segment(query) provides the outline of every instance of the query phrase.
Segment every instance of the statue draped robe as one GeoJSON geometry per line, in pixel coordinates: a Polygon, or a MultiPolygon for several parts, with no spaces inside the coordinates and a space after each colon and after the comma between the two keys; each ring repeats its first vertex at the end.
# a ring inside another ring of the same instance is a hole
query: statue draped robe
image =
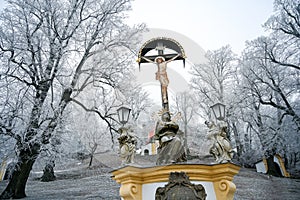
{"type": "Polygon", "coordinates": [[[166,164],[170,164],[173,163],[182,162],[186,161],[186,159],[184,147],[182,141],[178,136],[177,133],[179,129],[179,127],[176,123],[172,122],[173,121],[167,122],[159,121],[156,126],[156,130],[155,137],[159,140],[158,157],[156,165],[166,164]]]}

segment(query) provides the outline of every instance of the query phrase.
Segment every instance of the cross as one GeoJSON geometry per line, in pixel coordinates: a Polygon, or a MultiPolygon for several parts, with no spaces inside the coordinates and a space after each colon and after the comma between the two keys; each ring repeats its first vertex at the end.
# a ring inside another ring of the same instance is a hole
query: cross
{"type": "Polygon", "coordinates": [[[174,56],[168,60],[165,60],[164,54],[164,50],[165,48],[163,45],[163,43],[157,43],[157,45],[155,49],[158,51],[158,55],[153,61],[145,57],[141,57],[145,60],[151,63],[153,63],[157,64],[158,70],[156,73],[156,80],[159,80],[161,85],[161,89],[162,105],[163,109],[169,111],[169,107],[168,96],[167,88],[169,83],[169,80],[167,74],[167,64],[172,61],[174,60],[182,54],[178,54],[174,56]]]}

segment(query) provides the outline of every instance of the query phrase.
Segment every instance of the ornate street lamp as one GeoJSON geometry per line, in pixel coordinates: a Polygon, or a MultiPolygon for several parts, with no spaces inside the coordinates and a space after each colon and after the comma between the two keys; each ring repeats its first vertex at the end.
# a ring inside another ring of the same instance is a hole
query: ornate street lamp
{"type": "Polygon", "coordinates": [[[212,110],[214,115],[217,120],[224,120],[225,118],[225,105],[221,103],[217,103],[210,107],[212,110]]]}
{"type": "Polygon", "coordinates": [[[118,117],[119,121],[123,126],[128,122],[129,116],[131,109],[123,106],[117,109],[118,117]]]}
{"type": "Polygon", "coordinates": [[[136,146],[137,140],[133,133],[132,135],[133,130],[129,127],[125,127],[125,125],[128,121],[131,109],[124,106],[121,107],[117,109],[118,117],[119,121],[122,125],[123,126],[118,129],[118,133],[121,135],[118,138],[119,143],[120,157],[122,161],[122,166],[125,165],[129,164],[134,162],[134,157],[136,149],[136,146]]]}

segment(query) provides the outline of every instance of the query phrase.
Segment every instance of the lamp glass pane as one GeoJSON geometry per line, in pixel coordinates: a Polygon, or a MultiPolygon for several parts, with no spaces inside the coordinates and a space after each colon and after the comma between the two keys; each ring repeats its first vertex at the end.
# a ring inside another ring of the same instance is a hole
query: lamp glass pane
{"type": "Polygon", "coordinates": [[[117,110],[118,114],[119,122],[122,124],[126,124],[128,122],[129,116],[131,109],[125,107],[121,107],[117,110]]]}
{"type": "Polygon", "coordinates": [[[213,111],[214,115],[216,118],[216,119],[221,120],[225,118],[225,105],[220,103],[218,103],[216,104],[211,107],[213,111]]]}
{"type": "Polygon", "coordinates": [[[225,117],[225,105],[220,104],[220,118],[224,119],[225,117]]]}

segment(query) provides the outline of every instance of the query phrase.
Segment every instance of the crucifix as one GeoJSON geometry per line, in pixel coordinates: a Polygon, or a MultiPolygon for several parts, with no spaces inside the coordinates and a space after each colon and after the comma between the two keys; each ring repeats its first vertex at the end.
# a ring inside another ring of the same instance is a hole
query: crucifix
{"type": "Polygon", "coordinates": [[[145,44],[144,45],[140,51],[139,55],[139,59],[138,62],[140,63],[145,62],[152,63],[157,65],[157,71],[155,75],[156,80],[160,81],[161,89],[162,106],[164,110],[169,111],[168,91],[167,91],[169,83],[169,81],[167,73],[167,64],[172,61],[182,59],[183,61],[185,57],[183,49],[179,43],[172,39],[168,38],[156,38],[149,41],[145,44]],[[149,51],[154,49],[158,52],[157,55],[146,56],[145,54],[149,51]],[[176,54],[165,54],[164,51],[166,48],[170,49],[176,52],[176,54]]]}

